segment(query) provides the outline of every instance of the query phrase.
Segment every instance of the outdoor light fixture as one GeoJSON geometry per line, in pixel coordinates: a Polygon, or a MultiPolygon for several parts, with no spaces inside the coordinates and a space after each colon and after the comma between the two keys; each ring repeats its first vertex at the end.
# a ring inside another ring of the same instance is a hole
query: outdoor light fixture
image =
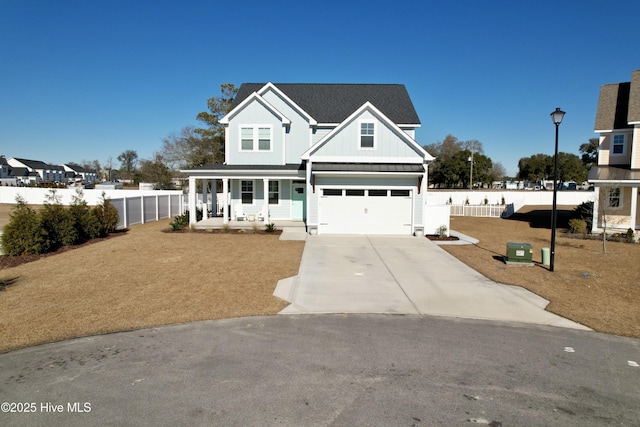
{"type": "Polygon", "coordinates": [[[562,121],[565,114],[560,108],[556,108],[554,112],[551,113],[552,120],[555,125],[555,143],[554,166],[553,196],[551,234],[550,268],[550,271],[554,272],[555,244],[557,217],[557,182],[558,160],[558,134],[559,126],[562,121]]]}
{"type": "Polygon", "coordinates": [[[469,186],[470,190],[473,190],[473,150],[471,153],[471,156],[468,157],[468,161],[470,162],[470,184],[469,186]]]}

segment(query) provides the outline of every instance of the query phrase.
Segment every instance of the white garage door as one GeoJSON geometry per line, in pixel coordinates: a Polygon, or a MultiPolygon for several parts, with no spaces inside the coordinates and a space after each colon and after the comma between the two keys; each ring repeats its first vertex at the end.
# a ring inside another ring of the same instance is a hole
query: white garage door
{"type": "Polygon", "coordinates": [[[320,188],[319,207],[319,233],[326,234],[400,234],[409,235],[412,231],[412,190],[406,189],[326,188],[320,188]]]}

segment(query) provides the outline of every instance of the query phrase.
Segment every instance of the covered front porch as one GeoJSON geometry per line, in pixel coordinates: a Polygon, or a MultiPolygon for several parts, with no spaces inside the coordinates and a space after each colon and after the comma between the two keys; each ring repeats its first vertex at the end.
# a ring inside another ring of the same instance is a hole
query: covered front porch
{"type": "MultiPolygon", "coordinates": [[[[255,228],[260,230],[264,230],[266,224],[262,221],[257,220],[253,221],[249,220],[230,220],[225,223],[223,217],[210,217],[197,222],[193,226],[197,229],[222,229],[226,228],[233,229],[244,229],[251,230],[255,228]]],[[[296,228],[306,231],[306,224],[304,221],[282,220],[274,220],[269,223],[273,223],[276,229],[280,230],[292,228],[296,228]]]]}
{"type": "Polygon", "coordinates": [[[624,231],[628,229],[640,230],[640,203],[638,203],[638,195],[640,191],[640,170],[608,166],[599,166],[591,168],[588,181],[594,185],[595,197],[593,212],[592,232],[600,232],[605,229],[613,231],[624,231]]]}
{"type": "Polygon", "coordinates": [[[305,226],[306,212],[305,169],[303,165],[222,165],[218,164],[182,171],[189,175],[189,200],[188,204],[190,224],[199,228],[231,227],[236,228],[261,228],[272,223],[282,226],[305,226]],[[202,209],[202,220],[198,221],[196,211],[202,209]]]}

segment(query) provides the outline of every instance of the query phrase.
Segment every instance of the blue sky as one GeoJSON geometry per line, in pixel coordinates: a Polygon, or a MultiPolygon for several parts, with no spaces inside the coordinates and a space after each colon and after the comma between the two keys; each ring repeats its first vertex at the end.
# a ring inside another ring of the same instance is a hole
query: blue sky
{"type": "Polygon", "coordinates": [[[162,138],[188,125],[197,125],[196,113],[206,110],[206,99],[219,95],[220,83],[264,82],[335,83],[405,83],[422,123],[416,138],[421,145],[435,143],[450,133],[462,140],[480,139],[489,158],[501,162],[509,174],[516,174],[518,159],[537,153],[553,154],[554,128],[549,115],[557,106],[568,112],[560,128],[560,150],[578,154],[578,147],[592,136],[600,85],[629,80],[633,69],[640,69],[639,37],[632,17],[640,15],[639,1],[455,1],[283,1],[86,1],[0,0],[0,154],[57,163],[97,159],[103,164],[110,156],[118,167],[117,156],[126,149],[136,150],[141,158],[148,158],[162,147],[162,138]]]}

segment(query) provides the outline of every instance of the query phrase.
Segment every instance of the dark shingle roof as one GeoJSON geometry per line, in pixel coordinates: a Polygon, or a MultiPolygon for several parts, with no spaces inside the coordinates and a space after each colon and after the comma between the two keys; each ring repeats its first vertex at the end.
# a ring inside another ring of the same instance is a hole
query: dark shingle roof
{"type": "Polygon", "coordinates": [[[35,160],[24,159],[18,158],[14,158],[19,161],[23,164],[32,169],[48,169],[48,165],[43,162],[35,160]]]}
{"type": "Polygon", "coordinates": [[[640,122],[640,69],[632,72],[632,77],[629,97],[628,120],[630,122],[640,122]]]}
{"type": "MultiPolygon", "coordinates": [[[[400,84],[302,84],[287,83],[283,84],[273,84],[319,123],[340,123],[365,103],[370,102],[396,124],[421,124],[416,111],[404,85],[400,84]]],[[[265,83],[242,83],[234,100],[234,107],[240,103],[246,98],[263,87],[265,83]]]]}
{"type": "Polygon", "coordinates": [[[596,120],[594,130],[606,130],[621,129],[630,127],[627,121],[629,102],[630,82],[625,83],[607,84],[601,87],[596,116],[596,120]]]}

